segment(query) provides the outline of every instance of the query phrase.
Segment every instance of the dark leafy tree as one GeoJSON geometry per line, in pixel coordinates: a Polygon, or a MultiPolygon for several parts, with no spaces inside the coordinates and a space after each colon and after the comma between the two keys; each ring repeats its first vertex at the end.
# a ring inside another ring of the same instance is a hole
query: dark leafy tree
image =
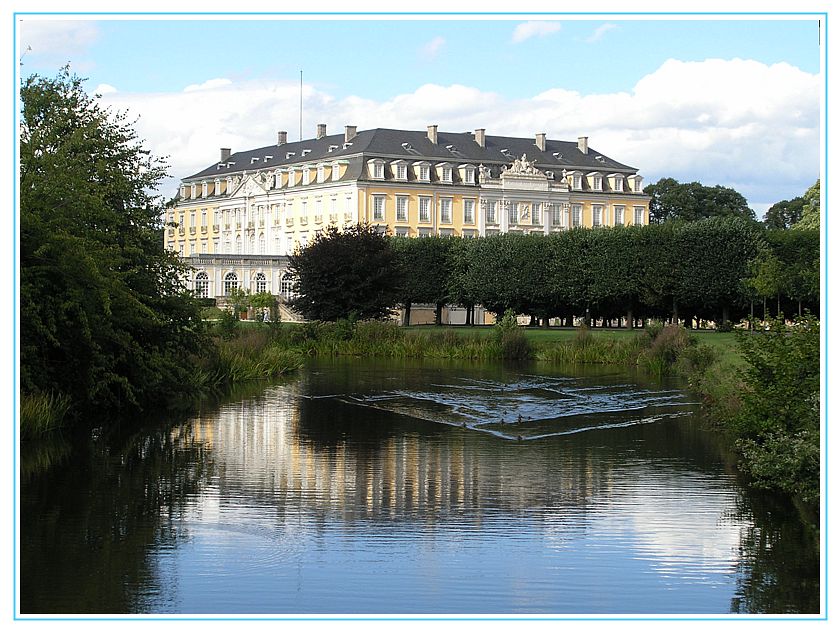
{"type": "Polygon", "coordinates": [[[664,178],[644,188],[644,192],[651,196],[650,207],[651,222],[659,223],[671,220],[681,220],[691,222],[717,216],[733,216],[748,220],[755,220],[754,210],[750,209],[745,198],[733,189],[718,185],[709,187],[696,182],[680,183],[672,178],[664,178]]]}
{"type": "Polygon", "coordinates": [[[789,229],[801,220],[803,209],[805,202],[803,197],[795,197],[794,199],[781,201],[771,206],[766,213],[763,222],[768,229],[789,229]]]}
{"type": "Polygon", "coordinates": [[[396,237],[392,239],[400,274],[400,301],[404,308],[404,325],[409,325],[411,306],[416,303],[430,303],[436,306],[436,324],[441,324],[443,306],[449,301],[449,278],[450,270],[449,253],[454,240],[447,237],[430,236],[418,238],[396,237]]]}
{"type": "Polygon", "coordinates": [[[334,321],[345,318],[374,319],[385,317],[399,302],[399,273],[396,254],[389,238],[370,226],[357,225],[341,230],[334,226],[329,227],[305,248],[299,248],[289,259],[289,270],[295,279],[294,291],[298,295],[290,302],[293,309],[309,320],[334,321]]]}
{"type": "Polygon", "coordinates": [[[796,229],[820,229],[820,215],[821,211],[820,200],[820,182],[818,179],[815,184],[809,188],[803,196],[804,201],[801,219],[792,227],[796,229]]]}
{"type": "Polygon", "coordinates": [[[189,387],[191,362],[187,356],[199,350],[201,325],[198,306],[181,284],[186,272],[175,256],[163,248],[160,198],[153,193],[165,175],[166,165],[146,151],[125,115],[101,108],[83,89],[83,81],[64,68],[53,80],[34,75],[23,82],[20,135],[20,254],[21,388],[23,393],[48,392],[64,394],[73,399],[76,413],[96,409],[99,413],[155,403],[165,404],[189,387]]]}

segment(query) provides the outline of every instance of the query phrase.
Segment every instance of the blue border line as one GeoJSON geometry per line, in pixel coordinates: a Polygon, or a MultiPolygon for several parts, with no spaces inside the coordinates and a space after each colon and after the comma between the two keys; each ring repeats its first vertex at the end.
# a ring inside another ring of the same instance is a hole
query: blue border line
{"type": "MultiPolygon", "coordinates": [[[[22,617],[17,612],[17,450],[18,437],[17,400],[17,325],[19,310],[19,297],[17,255],[18,179],[14,177],[12,189],[14,212],[12,222],[13,295],[15,306],[12,328],[13,346],[13,455],[13,509],[12,518],[13,554],[12,581],[13,603],[13,621],[302,621],[622,621],[828,621],[828,458],[828,353],[828,331],[824,327],[823,366],[826,398],[822,404],[822,458],[824,466],[823,505],[821,536],[824,567],[823,599],[824,611],[822,616],[793,616],[788,617],[752,615],[748,616],[680,617],[643,616],[634,617],[582,616],[522,617],[317,617],[157,617],[150,614],[132,617],[22,617]]],[[[127,18],[142,16],[309,16],[315,17],[336,16],[397,16],[407,18],[422,16],[445,18],[451,16],[608,16],[618,19],[625,16],[676,16],[688,18],[700,16],[731,17],[781,16],[820,17],[823,25],[823,42],[825,114],[824,137],[825,159],[820,184],[826,204],[821,210],[821,223],[825,246],[824,250],[821,306],[823,324],[828,320],[828,213],[828,178],[829,145],[828,140],[828,12],[738,12],[734,13],[706,12],[535,12],[347,12],[92,12],[15,12],[13,18],[12,58],[15,64],[12,93],[15,131],[19,129],[18,98],[21,78],[17,55],[17,17],[22,16],[123,16],[127,18]]],[[[13,139],[14,171],[19,175],[19,151],[16,134],[13,139]]]]}

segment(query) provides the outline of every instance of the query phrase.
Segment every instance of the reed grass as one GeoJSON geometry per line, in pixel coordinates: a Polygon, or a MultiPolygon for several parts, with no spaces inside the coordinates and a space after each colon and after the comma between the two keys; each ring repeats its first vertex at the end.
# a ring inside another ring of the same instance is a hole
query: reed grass
{"type": "Polygon", "coordinates": [[[50,392],[45,393],[22,394],[20,401],[20,431],[22,440],[43,437],[61,428],[65,420],[71,405],[71,399],[67,396],[50,392]]]}

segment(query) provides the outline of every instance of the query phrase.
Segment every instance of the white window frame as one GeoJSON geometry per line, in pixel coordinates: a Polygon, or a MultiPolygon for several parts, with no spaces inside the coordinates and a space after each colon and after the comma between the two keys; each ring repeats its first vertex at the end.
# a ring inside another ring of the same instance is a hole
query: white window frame
{"type": "Polygon", "coordinates": [[[239,282],[237,274],[234,272],[228,272],[224,277],[223,283],[224,295],[229,297],[231,290],[239,288],[239,282]]]}
{"type": "Polygon", "coordinates": [[[592,204],[592,209],[593,227],[598,227],[603,226],[604,222],[604,206],[597,204],[592,204]]]}
{"type": "Polygon", "coordinates": [[[498,224],[497,219],[497,201],[492,201],[487,201],[485,212],[485,220],[487,224],[498,224]]]}
{"type": "Polygon", "coordinates": [[[634,206],[634,225],[640,226],[644,224],[644,207],[640,206],[634,206]]]}
{"type": "Polygon", "coordinates": [[[338,162],[334,162],[331,167],[331,181],[338,181],[340,177],[340,165],[338,162]]]}
{"type": "Polygon", "coordinates": [[[620,226],[624,225],[625,219],[624,215],[625,209],[625,205],[614,205],[613,214],[614,226],[620,226]]]}
{"type": "Polygon", "coordinates": [[[372,217],[374,222],[385,222],[385,217],[386,195],[382,194],[374,194],[372,204],[372,217]]]}
{"type": "Polygon", "coordinates": [[[474,199],[466,198],[463,201],[463,224],[467,224],[470,225],[475,224],[475,208],[476,202],[474,199]]]}
{"type": "Polygon", "coordinates": [[[448,224],[452,224],[452,216],[453,198],[443,197],[440,200],[440,217],[441,223],[448,224]]]}
{"type": "Polygon", "coordinates": [[[510,202],[508,205],[508,221],[509,225],[519,225],[519,202],[510,202]]]}
{"type": "Polygon", "coordinates": [[[425,196],[419,196],[419,212],[418,221],[423,223],[427,223],[431,222],[431,204],[432,200],[431,197],[425,196]]]}
{"type": "Polygon", "coordinates": [[[419,162],[414,164],[416,171],[415,171],[417,180],[426,183],[430,182],[431,165],[426,162],[419,162]]]}
{"type": "Polygon", "coordinates": [[[582,218],[583,204],[571,204],[571,221],[572,227],[578,227],[582,226],[582,218]]]}
{"type": "Polygon", "coordinates": [[[404,195],[396,195],[396,222],[408,222],[408,217],[409,197],[404,195]]]}
{"type": "Polygon", "coordinates": [[[533,225],[542,225],[542,203],[533,203],[531,207],[531,217],[533,225]]]}

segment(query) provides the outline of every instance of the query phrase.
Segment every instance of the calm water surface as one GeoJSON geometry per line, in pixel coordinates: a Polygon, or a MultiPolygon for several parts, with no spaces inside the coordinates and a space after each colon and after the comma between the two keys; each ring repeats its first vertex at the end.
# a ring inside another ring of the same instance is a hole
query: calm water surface
{"type": "Polygon", "coordinates": [[[316,362],[285,383],[208,410],[183,423],[98,438],[80,447],[48,447],[24,456],[21,497],[21,608],[24,613],[353,614],[717,614],[735,612],[819,612],[817,536],[791,507],[745,491],[724,463],[717,438],[697,420],[695,400],[677,385],[651,382],[615,369],[571,377],[539,366],[511,368],[439,363],[342,361],[316,362]]]}

